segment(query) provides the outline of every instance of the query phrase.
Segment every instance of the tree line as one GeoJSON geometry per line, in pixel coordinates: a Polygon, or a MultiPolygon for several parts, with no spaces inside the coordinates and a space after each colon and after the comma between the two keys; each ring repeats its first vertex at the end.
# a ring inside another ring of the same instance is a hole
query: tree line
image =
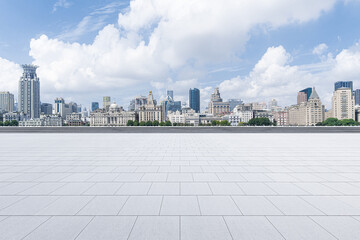
{"type": "Polygon", "coordinates": [[[18,126],[19,124],[17,120],[11,120],[13,121],[9,121],[1,122],[0,120],[0,126],[18,126]]]}

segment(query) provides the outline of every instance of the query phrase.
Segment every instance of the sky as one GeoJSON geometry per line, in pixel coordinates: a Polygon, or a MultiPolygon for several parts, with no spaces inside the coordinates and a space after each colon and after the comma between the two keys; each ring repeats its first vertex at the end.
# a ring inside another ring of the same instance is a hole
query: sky
{"type": "Polygon", "coordinates": [[[9,91],[17,95],[17,85],[22,72],[21,65],[31,63],[39,66],[37,71],[41,84],[41,101],[52,103],[56,97],[63,97],[67,102],[74,101],[88,107],[92,101],[102,102],[102,96],[109,96],[120,105],[127,109],[130,99],[140,95],[146,96],[151,89],[158,101],[164,99],[167,89],[174,90],[175,100],[188,101],[188,88],[199,88],[201,92],[201,108],[205,108],[215,87],[219,87],[222,99],[239,98],[246,102],[268,102],[275,97],[281,107],[296,104],[296,96],[298,91],[308,87],[315,87],[325,107],[330,110],[334,81],[354,81],[354,88],[360,88],[360,0],[195,0],[120,0],[35,0],[0,0],[0,91],[9,91]]]}

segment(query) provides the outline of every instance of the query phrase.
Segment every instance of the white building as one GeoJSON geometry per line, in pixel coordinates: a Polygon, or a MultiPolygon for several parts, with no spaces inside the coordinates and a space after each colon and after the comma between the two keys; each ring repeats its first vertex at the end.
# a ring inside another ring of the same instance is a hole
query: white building
{"type": "Polygon", "coordinates": [[[61,127],[62,125],[62,119],[60,116],[56,115],[41,115],[40,118],[24,120],[19,122],[19,126],[24,127],[61,127]]]}
{"type": "Polygon", "coordinates": [[[241,122],[246,123],[254,117],[254,115],[253,111],[249,110],[239,110],[236,108],[235,107],[233,114],[232,112],[229,116],[229,121],[232,126],[239,126],[237,125],[241,122]]]}
{"type": "Polygon", "coordinates": [[[77,104],[72,102],[66,104],[64,99],[62,98],[57,98],[55,99],[54,110],[54,114],[59,115],[65,120],[66,119],[66,115],[77,112],[77,104]]]}
{"type": "Polygon", "coordinates": [[[351,119],[355,120],[355,99],[352,92],[350,88],[342,88],[344,87],[337,89],[334,93],[332,100],[333,110],[332,108],[333,113],[333,117],[334,117],[340,120],[347,119],[351,119]]]}
{"type": "Polygon", "coordinates": [[[136,116],[135,112],[127,112],[123,111],[123,108],[118,106],[118,105],[114,103],[109,106],[109,112],[104,109],[98,109],[90,113],[90,126],[126,126],[129,120],[135,121],[135,116],[136,116]]]}
{"type": "Polygon", "coordinates": [[[167,115],[167,120],[171,122],[172,123],[178,123],[185,124],[186,122],[185,114],[183,114],[179,111],[174,112],[170,111],[169,111],[167,115]]]}
{"type": "Polygon", "coordinates": [[[0,92],[0,113],[3,112],[13,112],[14,110],[14,95],[9,92],[0,92]]]}

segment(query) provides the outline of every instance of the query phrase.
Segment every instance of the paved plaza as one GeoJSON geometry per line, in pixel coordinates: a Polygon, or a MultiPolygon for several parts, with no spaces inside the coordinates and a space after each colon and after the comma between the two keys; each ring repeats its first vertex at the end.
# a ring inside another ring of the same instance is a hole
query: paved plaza
{"type": "Polygon", "coordinates": [[[262,134],[257,133],[249,134],[154,134],[121,134],[87,133],[83,134],[1,133],[0,138],[0,239],[50,239],[79,239],[83,240],[100,239],[176,240],[249,239],[269,240],[276,239],[302,239],[306,240],[337,239],[360,240],[360,133],[334,134],[278,134],[274,133],[262,134]]]}

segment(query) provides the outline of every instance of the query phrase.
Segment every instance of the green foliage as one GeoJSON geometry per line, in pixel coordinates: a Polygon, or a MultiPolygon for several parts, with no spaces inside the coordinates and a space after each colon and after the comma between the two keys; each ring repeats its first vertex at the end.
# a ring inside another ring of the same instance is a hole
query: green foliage
{"type": "Polygon", "coordinates": [[[165,126],[166,125],[165,122],[160,122],[159,125],[161,126],[165,126]]]}
{"type": "Polygon", "coordinates": [[[19,124],[17,120],[13,120],[10,122],[10,126],[18,126],[19,124]]]}
{"type": "Polygon", "coordinates": [[[159,121],[155,120],[156,121],[153,121],[152,125],[155,126],[159,126],[159,121]]]}
{"type": "Polygon", "coordinates": [[[166,121],[165,124],[165,126],[172,126],[172,123],[170,121],[166,121]]]}
{"type": "Polygon", "coordinates": [[[128,120],[127,125],[128,126],[134,126],[134,121],[132,120],[128,120]]]}
{"type": "Polygon", "coordinates": [[[248,125],[253,126],[271,126],[274,124],[267,118],[254,118],[250,120],[249,119],[248,125]]]}
{"type": "Polygon", "coordinates": [[[134,121],[133,124],[133,126],[139,126],[139,122],[138,121],[134,121]]]}
{"type": "Polygon", "coordinates": [[[3,126],[5,124],[2,122],[0,122],[0,126],[3,126]]]}
{"type": "Polygon", "coordinates": [[[211,123],[212,126],[216,126],[217,125],[217,121],[216,120],[212,120],[211,123]]]}
{"type": "Polygon", "coordinates": [[[336,118],[329,118],[324,121],[320,123],[316,124],[316,126],[356,126],[360,125],[360,123],[355,121],[356,120],[350,119],[339,120],[336,118]]]}
{"type": "Polygon", "coordinates": [[[230,126],[230,122],[227,121],[227,120],[223,120],[221,121],[217,121],[217,124],[221,126],[230,126]]]}
{"type": "Polygon", "coordinates": [[[10,124],[10,121],[5,121],[3,125],[6,126],[10,126],[11,122],[10,124]]]}
{"type": "Polygon", "coordinates": [[[139,124],[139,126],[146,126],[146,123],[143,121],[142,120],[139,124]]]}
{"type": "Polygon", "coordinates": [[[181,126],[180,123],[177,123],[175,122],[171,125],[174,126],[181,126]]]}
{"type": "Polygon", "coordinates": [[[246,126],[247,124],[243,122],[239,122],[238,125],[239,126],[246,126]]]}
{"type": "Polygon", "coordinates": [[[152,121],[148,121],[144,124],[147,126],[152,126],[153,124],[153,122],[152,121]]]}

